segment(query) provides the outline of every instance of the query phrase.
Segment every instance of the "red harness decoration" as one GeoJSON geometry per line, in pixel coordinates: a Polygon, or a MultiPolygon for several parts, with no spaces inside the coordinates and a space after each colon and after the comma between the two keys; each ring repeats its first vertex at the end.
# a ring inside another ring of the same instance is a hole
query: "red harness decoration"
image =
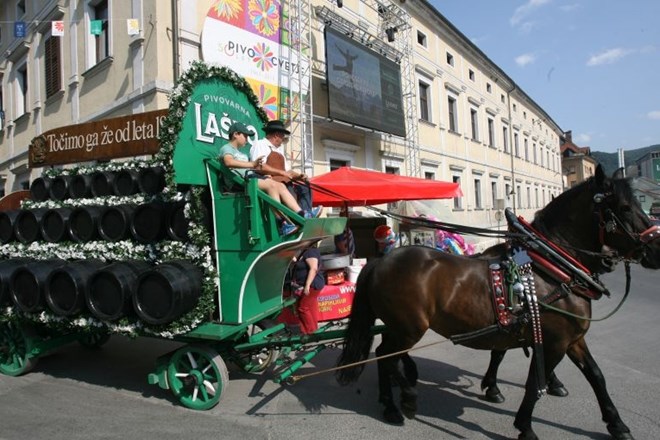
{"type": "Polygon", "coordinates": [[[498,322],[501,326],[508,327],[512,322],[512,315],[507,303],[508,301],[503,281],[503,276],[500,264],[496,263],[491,263],[489,267],[491,286],[491,291],[493,294],[494,307],[498,322]]]}

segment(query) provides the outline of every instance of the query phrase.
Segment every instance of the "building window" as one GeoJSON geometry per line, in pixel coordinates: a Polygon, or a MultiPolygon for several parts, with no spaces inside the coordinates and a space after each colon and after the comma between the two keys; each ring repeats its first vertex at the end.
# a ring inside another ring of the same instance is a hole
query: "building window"
{"type": "Polygon", "coordinates": [[[338,169],[342,167],[350,166],[350,162],[345,160],[331,159],[329,161],[330,172],[338,169]]]}
{"type": "Polygon", "coordinates": [[[534,164],[537,164],[537,148],[536,143],[533,143],[532,149],[533,151],[533,160],[534,164]]]}
{"type": "Polygon", "coordinates": [[[456,99],[450,96],[448,99],[448,106],[449,130],[453,132],[457,132],[457,112],[456,99]]]}
{"type": "Polygon", "coordinates": [[[517,206],[520,208],[522,208],[522,199],[521,186],[519,185],[516,186],[517,206]]]}
{"type": "Polygon", "coordinates": [[[535,207],[539,208],[540,207],[539,202],[539,192],[538,188],[535,188],[535,207]]]}
{"type": "MultiPolygon", "coordinates": [[[[4,102],[4,95],[3,90],[4,89],[0,88],[0,130],[1,132],[4,128],[5,121],[4,102]]],[[[3,80],[3,76],[0,76],[0,84],[2,84],[3,80]]]]}
{"type": "MultiPolygon", "coordinates": [[[[454,197],[453,202],[454,209],[462,209],[462,197],[454,197]]],[[[452,178],[453,183],[457,183],[460,186],[461,181],[460,176],[454,175],[452,178]]]]}
{"type": "Polygon", "coordinates": [[[20,0],[16,2],[16,19],[20,19],[25,15],[26,11],[26,4],[25,0],[20,0]]]}
{"type": "Polygon", "coordinates": [[[478,141],[479,139],[478,124],[478,113],[476,109],[470,109],[471,131],[472,129],[472,140],[474,141],[478,141]]]}
{"type": "Polygon", "coordinates": [[[497,209],[497,183],[496,181],[492,181],[491,184],[491,189],[492,205],[493,209],[497,209]]]}
{"type": "Polygon", "coordinates": [[[507,153],[509,152],[509,142],[508,127],[504,126],[503,129],[503,144],[504,152],[507,153]]]}
{"type": "Polygon", "coordinates": [[[514,153],[516,157],[520,157],[519,144],[519,134],[514,132],[514,153]]]}
{"type": "Polygon", "coordinates": [[[507,183],[506,185],[505,183],[505,193],[504,195],[507,200],[509,200],[511,195],[511,185],[507,183]]]}
{"type": "Polygon", "coordinates": [[[475,209],[481,209],[482,207],[481,190],[481,180],[479,179],[474,179],[474,185],[475,209]]]}
{"type": "Polygon", "coordinates": [[[386,166],[385,168],[385,172],[386,174],[399,175],[400,173],[400,168],[391,166],[386,166]]]}
{"type": "Polygon", "coordinates": [[[446,60],[448,65],[454,66],[454,57],[451,53],[447,52],[446,55],[446,60]]]}
{"type": "Polygon", "coordinates": [[[427,36],[422,32],[418,30],[417,33],[417,43],[422,46],[425,47],[427,47],[427,36]]]}
{"type": "Polygon", "coordinates": [[[501,94],[501,103],[505,103],[505,95],[503,94],[501,94]]]}
{"type": "Polygon", "coordinates": [[[526,138],[524,138],[524,157],[525,161],[529,161],[528,141],[528,139],[526,138]]]}
{"type": "Polygon", "coordinates": [[[426,171],[425,173],[424,171],[424,179],[429,180],[435,180],[435,173],[426,171]]]}
{"type": "Polygon", "coordinates": [[[419,83],[419,101],[420,115],[420,119],[427,121],[430,121],[430,113],[429,98],[430,92],[429,94],[430,85],[420,80],[419,83]]]}
{"type": "Polygon", "coordinates": [[[517,105],[514,103],[512,106],[513,112],[517,112],[517,105]]]}
{"type": "Polygon", "coordinates": [[[61,64],[60,37],[56,37],[50,36],[45,43],[45,80],[46,96],[47,98],[62,90],[61,69],[61,64]]]}
{"type": "Polygon", "coordinates": [[[16,96],[15,115],[15,119],[19,118],[27,112],[28,106],[28,74],[27,61],[17,68],[16,73],[15,86],[16,96]]]}
{"type": "Polygon", "coordinates": [[[528,187],[526,188],[527,202],[527,208],[531,208],[532,207],[531,202],[531,191],[530,187],[528,187]]]}
{"type": "Polygon", "coordinates": [[[526,121],[527,117],[526,111],[523,111],[523,119],[525,119],[526,121]]]}
{"type": "Polygon", "coordinates": [[[471,81],[475,81],[475,72],[473,70],[469,69],[469,78],[471,81]]]}
{"type": "Polygon", "coordinates": [[[496,148],[495,143],[495,132],[494,121],[491,117],[487,119],[488,129],[488,143],[489,147],[496,148]]]}
{"type": "Polygon", "coordinates": [[[546,165],[549,170],[550,168],[550,164],[551,166],[550,162],[549,153],[550,152],[546,151],[546,165]]]}
{"type": "Polygon", "coordinates": [[[90,21],[95,20],[102,20],[101,29],[99,35],[92,35],[93,41],[93,48],[94,52],[92,58],[92,63],[97,64],[106,58],[110,56],[110,36],[108,23],[110,18],[109,15],[108,0],[103,0],[94,3],[90,2],[90,21]]]}
{"type": "Polygon", "coordinates": [[[487,93],[491,93],[492,91],[492,87],[490,83],[486,83],[486,89],[487,93]]]}

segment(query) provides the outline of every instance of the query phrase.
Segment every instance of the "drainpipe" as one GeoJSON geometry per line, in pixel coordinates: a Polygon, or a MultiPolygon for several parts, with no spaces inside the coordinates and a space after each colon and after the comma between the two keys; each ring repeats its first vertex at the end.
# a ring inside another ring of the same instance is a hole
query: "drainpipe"
{"type": "Polygon", "coordinates": [[[517,187],[515,179],[514,162],[513,124],[512,115],[511,93],[515,91],[517,87],[514,83],[511,89],[507,91],[508,114],[509,126],[509,135],[510,157],[511,172],[512,190],[511,194],[513,197],[513,203],[512,205],[514,214],[516,214],[517,208],[517,187]]]}
{"type": "Polygon", "coordinates": [[[178,80],[180,74],[179,63],[179,27],[178,4],[178,0],[172,0],[171,3],[172,27],[172,37],[173,69],[173,78],[175,82],[178,80]]]}

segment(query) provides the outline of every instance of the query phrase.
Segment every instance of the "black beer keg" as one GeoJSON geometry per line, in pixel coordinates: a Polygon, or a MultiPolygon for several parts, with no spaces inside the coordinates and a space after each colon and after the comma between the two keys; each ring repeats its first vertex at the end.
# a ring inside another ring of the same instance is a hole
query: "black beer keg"
{"type": "Polygon", "coordinates": [[[4,211],[0,212],[0,243],[5,244],[14,240],[14,226],[16,218],[21,210],[13,210],[11,211],[4,211]]]}
{"type": "Polygon", "coordinates": [[[182,259],[161,264],[147,271],[140,276],[133,298],[133,306],[139,318],[148,324],[157,325],[170,323],[191,310],[196,306],[201,291],[203,276],[202,270],[190,262],[182,259]]]}
{"type": "Polygon", "coordinates": [[[45,212],[41,219],[41,235],[44,240],[48,242],[54,243],[63,241],[67,239],[69,235],[69,227],[68,223],[72,208],[54,208],[45,212]]]}
{"type": "Polygon", "coordinates": [[[23,312],[30,313],[41,311],[45,306],[44,295],[45,287],[47,279],[51,272],[62,265],[66,264],[66,260],[53,259],[55,260],[41,260],[29,262],[19,267],[13,272],[10,282],[10,295],[15,305],[23,312]]]}
{"type": "Polygon", "coordinates": [[[66,175],[61,175],[52,179],[49,190],[49,194],[51,199],[61,201],[69,198],[69,191],[70,183],[73,177],[66,175]]]}
{"type": "Polygon", "coordinates": [[[109,321],[115,321],[129,314],[132,310],[132,295],[140,275],[152,266],[142,261],[123,261],[113,263],[97,270],[91,277],[87,285],[86,296],[86,303],[93,315],[102,320],[109,321]]]}
{"type": "Polygon", "coordinates": [[[134,239],[141,243],[154,243],[160,241],[165,235],[165,228],[167,209],[167,204],[160,202],[153,202],[139,205],[132,211],[130,225],[131,233],[134,239]]]}
{"type": "Polygon", "coordinates": [[[106,196],[113,195],[113,184],[115,177],[116,173],[109,171],[96,171],[91,176],[91,192],[94,197],[101,197],[106,196]]]}
{"type": "Polygon", "coordinates": [[[73,209],[69,216],[68,226],[69,228],[69,235],[73,241],[80,242],[87,242],[92,241],[98,238],[98,223],[104,208],[103,206],[95,206],[82,206],[73,209]]]}
{"type": "Polygon", "coordinates": [[[190,221],[186,217],[184,212],[186,204],[185,200],[174,203],[169,203],[166,218],[166,228],[168,236],[173,240],[180,241],[186,241],[189,239],[188,228],[190,221]]]}
{"type": "Polygon", "coordinates": [[[138,184],[138,171],[130,169],[123,169],[116,172],[115,177],[113,181],[113,193],[118,196],[128,196],[136,193],[139,191],[138,184]]]}
{"type": "Polygon", "coordinates": [[[117,205],[105,207],[99,219],[98,226],[99,235],[105,240],[115,242],[128,238],[130,233],[131,216],[135,207],[131,205],[117,205]]]}
{"type": "Polygon", "coordinates": [[[16,269],[23,266],[26,263],[33,260],[18,258],[19,259],[4,260],[0,262],[0,306],[5,306],[11,303],[10,289],[11,277],[16,269]]]}
{"type": "Polygon", "coordinates": [[[138,184],[140,192],[150,195],[154,195],[160,193],[164,188],[166,183],[165,178],[165,171],[163,167],[152,167],[148,168],[143,168],[138,171],[138,184]]]}
{"type": "Polygon", "coordinates": [[[45,286],[45,300],[51,310],[57,315],[70,317],[80,313],[85,307],[85,295],[91,276],[99,269],[107,264],[100,260],[82,260],[63,265],[52,271],[48,277],[45,286]]]}
{"type": "Polygon", "coordinates": [[[51,179],[47,177],[39,177],[32,181],[30,187],[30,191],[31,199],[38,202],[48,200],[49,195],[50,195],[49,191],[51,183],[51,179]]]}
{"type": "Polygon", "coordinates": [[[91,188],[92,176],[89,174],[80,174],[72,176],[69,186],[69,193],[71,198],[77,199],[84,198],[88,198],[92,196],[91,188]]]}
{"type": "Polygon", "coordinates": [[[39,208],[35,209],[26,209],[20,210],[14,222],[14,234],[17,240],[24,244],[31,243],[39,239],[41,234],[41,220],[43,216],[48,210],[47,208],[39,208]]]}

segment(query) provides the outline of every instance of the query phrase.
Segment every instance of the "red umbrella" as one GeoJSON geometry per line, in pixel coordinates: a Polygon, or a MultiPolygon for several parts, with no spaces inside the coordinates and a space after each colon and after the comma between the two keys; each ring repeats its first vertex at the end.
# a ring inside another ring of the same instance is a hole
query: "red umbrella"
{"type": "Polygon", "coordinates": [[[313,201],[315,205],[333,206],[351,206],[374,205],[405,200],[441,199],[459,197],[463,195],[458,183],[454,183],[410,177],[348,167],[343,167],[311,179],[313,194],[313,201]]]}

